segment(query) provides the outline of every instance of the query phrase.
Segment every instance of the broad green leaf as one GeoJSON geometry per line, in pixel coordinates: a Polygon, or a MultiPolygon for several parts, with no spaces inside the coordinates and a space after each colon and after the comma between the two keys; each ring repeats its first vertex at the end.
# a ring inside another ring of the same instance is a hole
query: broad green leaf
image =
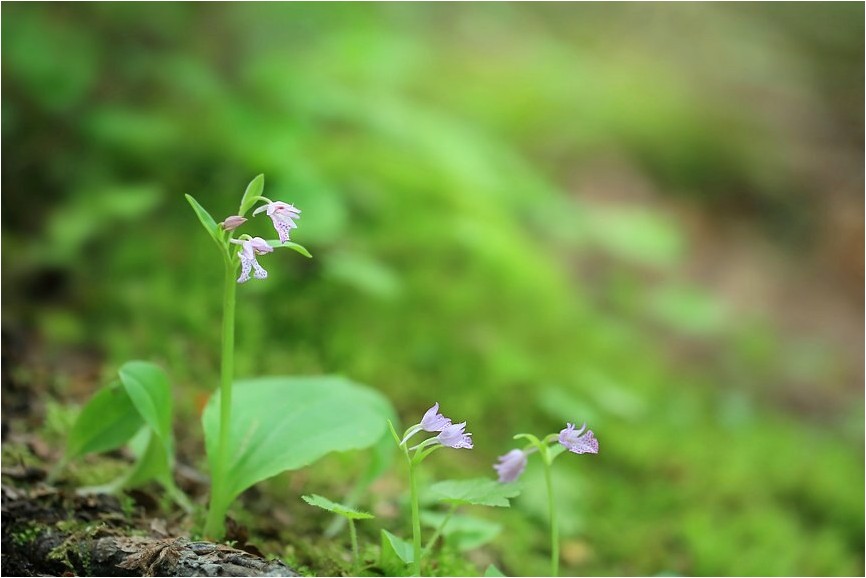
{"type": "Polygon", "coordinates": [[[476,478],[467,480],[447,480],[433,484],[429,489],[431,496],[439,500],[454,504],[480,505],[500,507],[510,507],[509,498],[515,497],[520,494],[520,489],[517,484],[503,484],[489,478],[476,478]]]}
{"type": "Polygon", "coordinates": [[[254,205],[257,199],[263,192],[264,180],[264,174],[259,174],[249,183],[242,198],[239,211],[239,216],[244,216],[249,209],[254,205]]]}
{"type": "Polygon", "coordinates": [[[267,242],[271,247],[278,248],[286,248],[291,249],[309,258],[313,258],[311,254],[306,248],[299,244],[289,241],[283,243],[278,240],[268,240],[267,242]]]}
{"type": "Polygon", "coordinates": [[[501,577],[505,577],[506,575],[494,565],[490,564],[486,569],[484,575],[485,578],[501,577]]]}
{"type": "MultiPolygon", "coordinates": [[[[232,456],[224,499],[227,504],[243,491],[258,482],[287,470],[294,470],[310,464],[331,452],[366,448],[375,444],[385,433],[386,421],[393,412],[387,399],[372,389],[335,376],[316,376],[312,377],[268,377],[239,381],[234,384],[228,454],[232,456]]],[[[202,416],[208,457],[213,471],[219,430],[220,394],[215,391],[202,416]]]]}
{"type": "Polygon", "coordinates": [[[131,361],[124,364],[119,371],[119,376],[122,384],[133,404],[145,421],[164,442],[171,439],[171,426],[172,404],[170,388],[167,378],[161,368],[152,363],[141,361],[131,361]]]}
{"type": "Polygon", "coordinates": [[[142,428],[141,433],[131,440],[129,446],[139,457],[128,473],[122,476],[117,480],[103,487],[104,491],[111,492],[118,491],[125,487],[136,487],[153,480],[161,484],[171,498],[188,512],[192,512],[194,508],[186,495],[175,485],[172,473],[173,458],[170,452],[170,444],[166,444],[155,434],[151,428],[142,428]]]}
{"type": "MultiPolygon", "coordinates": [[[[388,470],[393,462],[396,449],[391,440],[389,433],[384,433],[373,447],[371,451],[371,457],[367,467],[352,489],[344,500],[350,505],[355,505],[368,487],[384,473],[388,470]]],[[[336,517],[323,534],[327,537],[337,536],[345,522],[344,518],[336,517]]],[[[392,422],[399,422],[392,405],[382,398],[384,411],[391,415],[387,422],[393,432],[392,422]]]]}
{"type": "Polygon", "coordinates": [[[73,425],[68,437],[66,459],[73,459],[89,453],[107,451],[120,447],[129,440],[145,424],[125,389],[115,382],[98,391],[84,407],[73,425]]]}
{"type": "Polygon", "coordinates": [[[222,239],[220,230],[218,225],[211,215],[190,195],[186,193],[185,197],[193,209],[201,223],[206,230],[220,247],[224,249],[224,244],[222,239]]]}
{"type": "MultiPolygon", "coordinates": [[[[461,551],[472,550],[490,542],[501,532],[502,526],[484,519],[467,515],[453,515],[442,532],[448,542],[461,551]]],[[[431,528],[438,528],[445,518],[446,514],[424,511],[421,514],[421,523],[431,528]]]]}
{"type": "Polygon", "coordinates": [[[334,502],[317,494],[303,495],[302,499],[309,504],[337,514],[346,518],[358,520],[361,519],[371,519],[375,517],[372,514],[357,510],[357,509],[334,502]]]}
{"type": "Polygon", "coordinates": [[[414,557],[413,547],[411,543],[396,536],[386,530],[381,529],[381,552],[380,565],[387,569],[393,568],[394,557],[405,565],[413,563],[414,557]]]}
{"type": "Polygon", "coordinates": [[[153,434],[153,430],[147,428],[147,444],[137,460],[131,471],[124,479],[123,485],[129,487],[139,486],[151,480],[164,481],[171,478],[171,465],[165,450],[165,446],[158,437],[153,434]]]}

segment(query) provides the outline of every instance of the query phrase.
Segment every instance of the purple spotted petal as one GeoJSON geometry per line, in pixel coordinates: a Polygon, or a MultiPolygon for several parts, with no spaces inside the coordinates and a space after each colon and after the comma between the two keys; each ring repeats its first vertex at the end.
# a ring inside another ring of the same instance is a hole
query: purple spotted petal
{"type": "Polygon", "coordinates": [[[586,423],[577,431],[572,423],[568,423],[566,428],[562,430],[559,435],[559,442],[570,451],[577,454],[591,453],[598,454],[598,442],[595,438],[591,430],[586,431],[586,423]]]}
{"type": "Polygon", "coordinates": [[[244,283],[250,279],[250,271],[254,271],[253,275],[259,279],[265,279],[268,274],[266,270],[261,267],[256,258],[257,253],[259,255],[272,252],[273,248],[263,239],[259,237],[246,240],[232,240],[233,243],[242,245],[238,253],[241,265],[241,272],[237,282],[244,283]]]}
{"type": "Polygon", "coordinates": [[[292,205],[279,201],[275,201],[259,207],[252,214],[256,215],[264,211],[271,219],[274,227],[279,237],[281,243],[287,243],[290,239],[290,230],[298,227],[294,220],[300,218],[301,211],[292,205]]]}
{"type": "Polygon", "coordinates": [[[515,449],[498,458],[498,463],[493,466],[499,476],[499,482],[504,483],[509,483],[515,481],[523,472],[527,464],[527,457],[526,453],[519,449],[515,449]]]}

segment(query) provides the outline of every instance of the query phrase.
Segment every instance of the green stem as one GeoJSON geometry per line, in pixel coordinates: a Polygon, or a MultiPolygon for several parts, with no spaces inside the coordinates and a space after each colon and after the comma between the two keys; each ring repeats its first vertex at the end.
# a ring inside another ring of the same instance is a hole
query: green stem
{"type": "Polygon", "coordinates": [[[354,563],[354,570],[357,571],[359,564],[360,560],[359,551],[356,528],[354,520],[352,518],[348,518],[348,522],[349,526],[351,543],[352,547],[354,563]]]}
{"type": "Polygon", "coordinates": [[[456,510],[457,505],[453,503],[445,517],[436,530],[433,536],[428,542],[424,549],[424,556],[429,555],[430,552],[438,539],[443,533],[445,528],[456,510]]]}
{"type": "Polygon", "coordinates": [[[410,483],[411,501],[413,534],[413,554],[414,576],[421,576],[421,534],[420,523],[419,500],[417,484],[416,465],[410,461],[409,463],[410,483]]]}
{"type": "Polygon", "coordinates": [[[558,576],[559,556],[559,543],[558,532],[557,511],[555,506],[551,470],[551,465],[548,461],[547,456],[543,455],[544,468],[548,497],[550,522],[551,528],[551,576],[555,577],[558,576]]]}
{"type": "Polygon", "coordinates": [[[233,369],[236,292],[235,263],[230,254],[225,254],[225,282],[223,306],[222,347],[220,393],[220,420],[219,437],[212,475],[211,496],[205,527],[205,535],[217,539],[224,535],[224,518],[228,505],[225,500],[225,485],[229,459],[228,451],[231,417],[231,409],[233,369]]]}

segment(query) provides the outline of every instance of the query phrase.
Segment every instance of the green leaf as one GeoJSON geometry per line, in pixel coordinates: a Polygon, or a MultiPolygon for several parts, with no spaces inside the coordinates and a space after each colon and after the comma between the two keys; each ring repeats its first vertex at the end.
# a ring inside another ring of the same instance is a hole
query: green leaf
{"type": "MultiPolygon", "coordinates": [[[[369,448],[385,434],[386,419],[394,413],[387,399],[373,389],[336,376],[315,376],[311,377],[265,377],[235,382],[233,390],[229,451],[231,457],[223,500],[228,504],[241,492],[258,482],[287,470],[295,470],[310,464],[331,452],[369,448]]],[[[208,458],[213,472],[219,431],[220,395],[215,391],[202,416],[208,458]]]]}
{"type": "MultiPolygon", "coordinates": [[[[501,532],[502,526],[484,519],[467,515],[453,515],[443,530],[442,534],[446,536],[447,541],[461,551],[472,550],[490,542],[501,532]]],[[[421,515],[421,523],[428,527],[438,528],[442,523],[446,515],[434,512],[424,511],[421,515]]]]}
{"type": "Polygon", "coordinates": [[[494,565],[490,564],[485,570],[484,577],[488,578],[499,577],[505,577],[506,575],[494,565]]]}
{"type": "Polygon", "coordinates": [[[165,481],[166,478],[171,479],[170,462],[165,450],[165,446],[158,437],[154,435],[153,430],[149,428],[145,430],[147,435],[144,450],[139,456],[131,471],[123,480],[123,486],[130,487],[139,486],[151,480],[165,481]]]}
{"type": "Polygon", "coordinates": [[[521,433],[513,436],[513,439],[517,440],[521,439],[525,439],[531,443],[531,444],[540,450],[544,444],[538,438],[532,434],[521,433]]]}
{"type": "Polygon", "coordinates": [[[313,258],[311,254],[306,248],[299,244],[289,241],[283,243],[278,240],[268,240],[267,242],[271,247],[278,248],[287,248],[292,249],[301,254],[309,258],[313,258]]]}
{"type": "Polygon", "coordinates": [[[264,174],[259,174],[249,183],[242,198],[239,211],[239,216],[244,216],[249,209],[256,203],[257,199],[263,193],[264,179],[264,174]]]}
{"type": "Polygon", "coordinates": [[[170,388],[167,377],[160,367],[152,363],[141,361],[131,361],[124,364],[119,371],[120,380],[133,404],[145,421],[164,442],[171,439],[171,426],[172,404],[170,388]]]}
{"type": "MultiPolygon", "coordinates": [[[[376,444],[372,447],[370,460],[362,475],[357,480],[352,489],[344,500],[350,505],[356,504],[365,490],[377,479],[389,469],[395,457],[395,448],[391,441],[391,437],[388,433],[384,433],[376,444]]],[[[334,521],[329,525],[324,534],[327,537],[332,537],[337,535],[346,521],[340,517],[335,517],[334,521]]],[[[399,421],[390,403],[386,403],[383,407],[383,411],[390,413],[390,418],[386,421],[393,432],[392,422],[399,421]]]]}
{"type": "Polygon", "coordinates": [[[310,495],[303,495],[302,499],[309,504],[334,513],[349,519],[371,519],[375,517],[371,514],[335,502],[316,494],[310,495]]]}
{"type": "Polygon", "coordinates": [[[125,389],[115,382],[97,392],[84,407],[72,427],[67,442],[66,459],[73,459],[89,453],[108,451],[119,447],[126,443],[145,424],[125,389]]]}
{"type": "Polygon", "coordinates": [[[432,485],[429,489],[431,495],[436,499],[453,504],[480,505],[499,507],[510,507],[509,498],[515,497],[520,494],[520,489],[517,484],[503,484],[489,478],[476,478],[467,480],[450,480],[442,481],[432,485]]]}
{"type": "Polygon", "coordinates": [[[386,530],[381,529],[381,550],[380,565],[385,569],[390,569],[401,564],[394,564],[398,559],[404,566],[413,563],[414,555],[412,544],[394,535],[386,530]]]}
{"type": "Polygon", "coordinates": [[[193,209],[204,228],[221,248],[225,249],[225,245],[222,239],[220,229],[218,225],[211,215],[190,195],[186,193],[185,197],[193,209]]]}
{"type": "Polygon", "coordinates": [[[390,420],[387,420],[387,424],[392,437],[398,445],[400,444],[402,440],[401,439],[396,430],[393,424],[392,420],[388,419],[390,420]]]}

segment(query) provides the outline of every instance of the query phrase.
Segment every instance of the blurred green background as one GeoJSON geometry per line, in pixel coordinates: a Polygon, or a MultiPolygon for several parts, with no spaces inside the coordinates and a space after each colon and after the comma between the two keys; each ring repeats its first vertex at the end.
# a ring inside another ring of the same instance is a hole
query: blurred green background
{"type": "MultiPolygon", "coordinates": [[[[217,382],[222,262],[182,196],[192,194],[219,219],[231,214],[250,178],[264,172],[266,196],[295,203],[304,212],[293,238],[312,250],[313,260],[282,252],[260,258],[271,277],[239,288],[237,374],[341,373],[385,391],[408,424],[435,401],[453,418],[468,421],[477,449],[430,459],[430,477],[493,475],[492,464],[518,431],[547,434],[572,421],[589,423],[600,442],[600,454],[557,461],[563,529],[563,571],[570,574],[857,575],[864,572],[863,252],[864,8],[861,3],[683,4],[4,4],[2,8],[2,269],[4,349],[27,347],[49,397],[80,403],[128,358],[152,359],[164,365],[175,382],[181,461],[201,466],[201,442],[193,414],[217,382]]],[[[467,556],[480,567],[492,561],[514,576],[548,572],[543,495],[538,464],[529,465],[526,491],[509,512],[478,513],[504,528],[489,545],[467,556]]],[[[352,481],[313,469],[271,486],[273,502],[302,518],[299,488],[338,497],[352,481]]],[[[406,488],[399,470],[367,500],[386,500],[406,488]]],[[[269,223],[257,218],[248,231],[264,235],[269,223]]]]}

